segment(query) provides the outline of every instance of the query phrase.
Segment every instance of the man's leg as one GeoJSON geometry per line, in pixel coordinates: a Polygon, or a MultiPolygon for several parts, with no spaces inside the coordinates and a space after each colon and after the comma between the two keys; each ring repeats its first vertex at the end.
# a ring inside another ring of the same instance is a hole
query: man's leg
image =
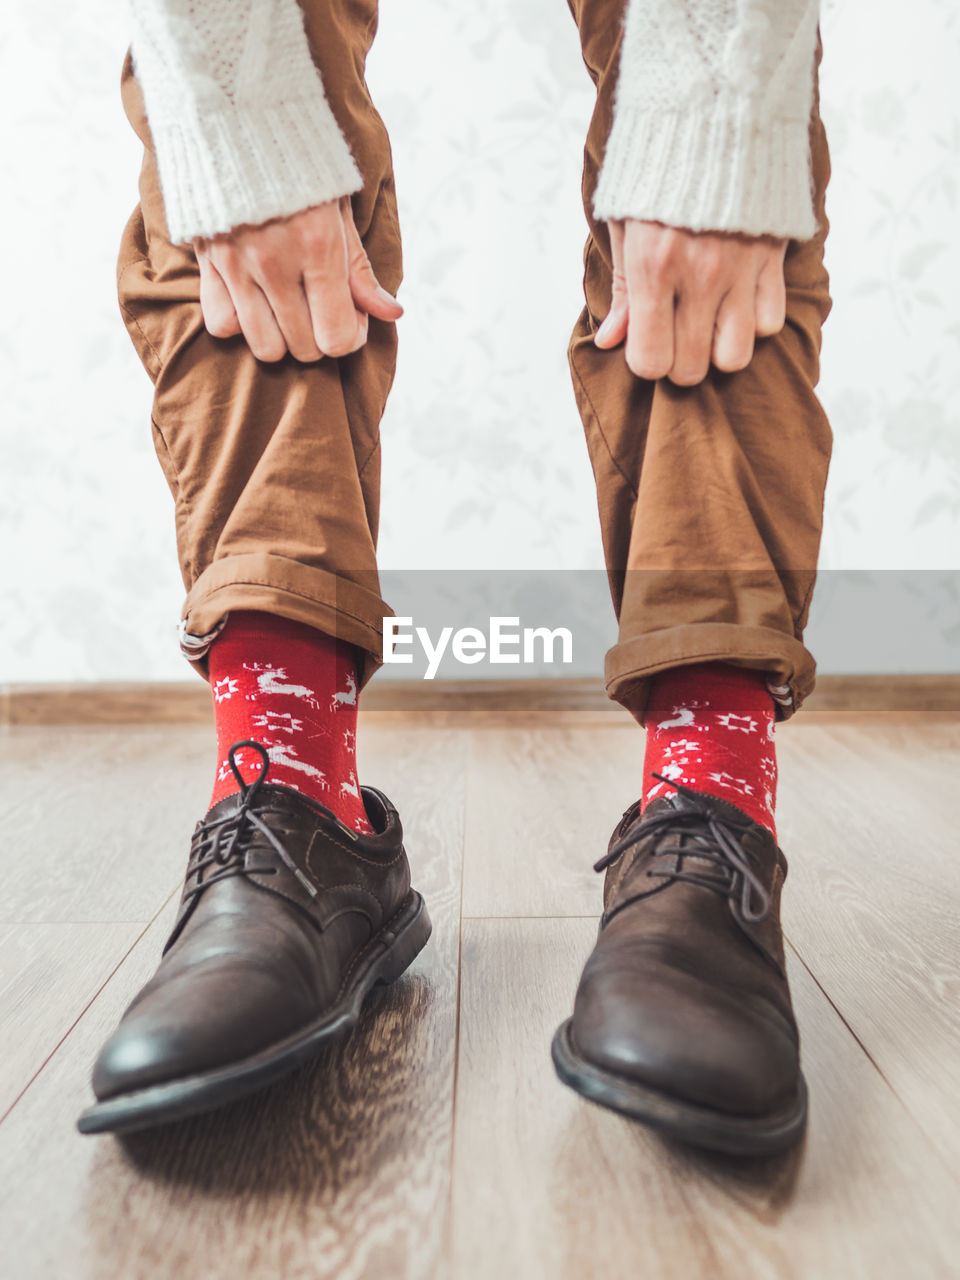
{"type": "MultiPolygon", "coordinates": [[[[118,259],[118,288],[123,317],[138,353],[156,386],[152,418],[155,446],[175,499],[179,559],[187,593],[181,616],[181,645],[186,658],[208,679],[211,659],[216,669],[215,707],[220,745],[213,799],[237,787],[226,760],[227,739],[258,736],[269,740],[275,778],[325,801],[354,826],[364,826],[351,757],[343,753],[345,727],[327,725],[327,711],[354,686],[363,687],[378,665],[383,614],[391,612],[380,597],[375,554],[379,497],[379,424],[396,366],[396,326],[371,317],[366,346],[346,357],[301,364],[289,354],[276,364],[256,360],[243,336],[220,340],[206,330],[200,304],[200,274],[192,248],[169,243],[145,103],[128,53],[122,75],[123,108],[144,145],[139,204],[125,226],[118,259]],[[272,691],[279,687],[308,689],[316,706],[272,691]],[[224,645],[211,657],[211,644],[232,615],[224,645]],[[260,688],[269,671],[283,669],[287,679],[260,688]],[[297,660],[306,645],[312,653],[309,671],[297,660]],[[257,626],[257,613],[285,620],[257,626]]],[[[389,138],[366,89],[361,70],[376,28],[376,0],[361,4],[309,3],[303,6],[308,37],[330,101],[366,182],[352,200],[354,222],[381,283],[395,291],[403,274],[389,138]]],[[[248,752],[239,761],[255,770],[260,762],[248,752]]]]}
{"type": "MultiPolygon", "coordinates": [[[[128,52],[121,79],[125,111],[144,144],[139,204],[125,227],[118,265],[118,295],[129,334],[156,387],[152,419],[155,444],[175,501],[178,550],[186,590],[180,641],[185,656],[212,684],[222,756],[210,808],[193,833],[181,908],[158,970],[99,1054],[92,1077],[98,1101],[79,1121],[84,1132],[142,1127],[219,1105],[281,1075],[354,1024],[368,990],[401,974],[428,939],[431,926],[421,898],[412,888],[398,814],[382,792],[358,785],[350,770],[357,695],[380,663],[383,614],[375,556],[379,493],[379,425],[396,366],[396,325],[370,317],[367,344],[339,360],[259,362],[242,336],[218,340],[204,328],[196,254],[169,241],[143,98],[128,52]]],[[[401,248],[388,137],[363,82],[364,59],[377,27],[377,0],[309,0],[303,5],[308,36],[333,109],[366,182],[351,201],[354,221],[379,282],[394,292],[401,280],[401,248]]]]}
{"type": "Polygon", "coordinates": [[[592,199],[610,123],[625,0],[569,0],[598,97],[585,148],[583,195],[590,231],[584,258],[586,303],[570,340],[569,361],[597,486],[603,545],[620,634],[606,661],[607,691],[648,728],[642,796],[625,814],[598,869],[607,868],[604,926],[578,990],[574,1017],[559,1031],[553,1054],[561,1075],[583,1093],[692,1140],[736,1150],[773,1149],[795,1139],[803,1125],[805,1098],[783,961],[777,904],[787,864],[775,843],[773,725],[793,715],[814,687],[815,662],[802,641],[816,575],[832,431],[816,395],[822,326],[831,306],[823,255],[829,156],[816,100],[810,126],[819,232],[810,242],[790,241],[785,258],[787,321],[779,335],[758,339],[753,359],[742,372],[710,374],[695,387],[640,379],[628,369],[622,347],[601,351],[592,340],[611,303],[612,265],[607,227],[592,217],[592,199]]]}
{"type": "Polygon", "coordinates": [[[815,662],[802,640],[815,580],[833,432],[813,389],[818,381],[821,327],[832,306],[822,252],[828,227],[823,204],[830,166],[825,134],[816,106],[809,126],[820,233],[808,242],[789,241],[785,262],[788,319],[779,335],[758,339],[751,365],[736,374],[711,369],[703,383],[690,387],[637,378],[626,365],[622,347],[601,351],[592,340],[610,305],[612,269],[607,226],[592,217],[592,198],[610,120],[624,0],[570,0],[580,31],[585,62],[599,90],[584,155],[583,196],[590,232],[584,252],[586,301],[568,346],[569,363],[596,481],[605,558],[620,634],[606,661],[607,691],[642,722],[652,675],[675,665],[715,660],[763,672],[776,693],[778,720],[791,717],[814,687],[815,662]]]}
{"type": "MultiPolygon", "coordinates": [[[[193,250],[168,242],[155,160],[141,93],[128,52],[121,77],[125,111],[144,144],[139,203],[124,229],[118,261],[118,290],[123,317],[138,353],[155,384],[152,435],[175,501],[178,550],[187,594],[181,616],[183,652],[205,677],[208,644],[231,609],[260,609],[320,628],[361,649],[361,688],[378,667],[382,616],[390,611],[380,597],[375,556],[379,495],[379,424],[395,371],[396,325],[371,317],[367,344],[349,356],[302,364],[289,355],[274,364],[256,360],[243,337],[213,339],[205,329],[199,301],[199,274],[193,250]]],[[[376,0],[358,4],[308,2],[303,5],[310,42],[338,119],[366,181],[351,199],[355,224],[380,281],[394,293],[402,278],[401,249],[389,141],[359,71],[376,27],[376,0]]]]}

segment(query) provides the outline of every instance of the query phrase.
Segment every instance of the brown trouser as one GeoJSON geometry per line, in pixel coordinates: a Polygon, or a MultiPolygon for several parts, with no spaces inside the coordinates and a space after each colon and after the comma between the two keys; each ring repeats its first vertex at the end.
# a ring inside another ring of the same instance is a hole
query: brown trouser
{"type": "MultiPolygon", "coordinates": [[[[823,259],[829,155],[816,101],[809,125],[820,232],[812,241],[790,241],[786,255],[787,319],[781,334],[760,340],[748,369],[728,375],[714,370],[695,388],[636,378],[627,368],[622,347],[602,352],[591,340],[611,300],[611,265],[607,226],[592,219],[591,200],[610,120],[625,0],[568,0],[580,32],[584,59],[599,92],[585,147],[583,194],[590,230],[584,255],[586,303],[569,341],[569,363],[596,481],[604,552],[620,633],[606,660],[607,692],[642,720],[651,674],[671,666],[713,659],[761,670],[779,691],[778,716],[788,719],[814,687],[815,662],[801,640],[816,575],[832,431],[816,397],[822,327],[831,305],[823,259]]],[[[380,472],[379,425],[396,368],[396,326],[371,317],[367,345],[340,360],[258,362],[242,337],[213,339],[203,325],[196,258],[191,248],[169,243],[148,123],[128,50],[121,77],[124,110],[144,145],[139,202],[124,228],[118,261],[118,296],[128,332],[155,386],[152,427],[157,452],[175,500],[178,552],[187,593],[180,621],[182,652],[206,678],[205,652],[231,609],[260,609],[299,620],[355,644],[361,652],[361,688],[382,661],[382,619],[393,612],[381,597],[376,562],[380,472]]],[[[377,0],[301,0],[310,43],[332,106],[366,182],[351,201],[355,223],[379,280],[394,293],[403,273],[389,136],[364,84],[364,64],[377,24],[377,0]]]]}

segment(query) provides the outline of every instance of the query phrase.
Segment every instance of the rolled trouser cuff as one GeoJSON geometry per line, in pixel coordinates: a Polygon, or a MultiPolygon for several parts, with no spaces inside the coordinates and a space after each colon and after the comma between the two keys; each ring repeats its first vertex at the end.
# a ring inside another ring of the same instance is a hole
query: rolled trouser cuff
{"type": "Polygon", "coordinates": [[[775,629],[730,623],[710,622],[677,625],[620,641],[607,652],[605,659],[605,685],[608,696],[623,705],[641,724],[646,710],[651,677],[661,670],[711,660],[765,672],[767,687],[775,703],[776,719],[786,720],[792,717],[815,687],[816,663],[811,653],[801,641],[775,629]]]}
{"type": "Polygon", "coordinates": [[[362,689],[382,663],[383,618],[393,616],[393,611],[381,597],[376,571],[361,571],[348,576],[270,553],[251,553],[223,557],[213,562],[196,580],[184,601],[179,627],[181,652],[204,678],[208,679],[207,650],[223,628],[230,610],[258,610],[301,622],[355,646],[362,652],[358,668],[358,689],[362,689]]]}

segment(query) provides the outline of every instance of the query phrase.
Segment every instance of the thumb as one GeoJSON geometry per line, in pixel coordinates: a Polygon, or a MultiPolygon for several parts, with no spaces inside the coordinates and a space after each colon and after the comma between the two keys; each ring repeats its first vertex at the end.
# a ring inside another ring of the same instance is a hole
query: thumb
{"type": "Polygon", "coordinates": [[[349,287],[355,304],[361,311],[385,320],[393,321],[403,314],[403,307],[378,281],[355,226],[350,208],[341,206],[347,251],[349,287]]]}
{"type": "Polygon", "coordinates": [[[614,347],[626,339],[629,314],[629,300],[624,269],[624,222],[620,220],[612,220],[608,222],[613,270],[611,303],[608,313],[594,336],[595,345],[603,349],[614,347]]]}

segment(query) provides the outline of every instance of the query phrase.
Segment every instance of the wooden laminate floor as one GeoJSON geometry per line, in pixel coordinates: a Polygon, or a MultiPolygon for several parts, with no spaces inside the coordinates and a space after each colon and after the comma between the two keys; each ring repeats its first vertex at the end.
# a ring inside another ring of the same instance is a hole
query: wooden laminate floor
{"type": "Polygon", "coordinates": [[[207,804],[214,757],[206,728],[10,728],[2,735],[3,839],[0,845],[0,1277],[69,1280],[280,1277],[474,1278],[774,1278],[913,1279],[960,1276],[960,1032],[958,964],[960,720],[909,715],[817,717],[806,712],[779,730],[778,831],[791,868],[784,903],[790,970],[813,1106],[805,1145],[787,1157],[753,1163],[693,1154],[580,1099],[556,1081],[548,1052],[553,1028],[569,1012],[579,971],[595,936],[601,879],[590,870],[622,810],[635,798],[644,744],[639,728],[574,715],[515,726],[467,717],[408,720],[372,714],[361,720],[361,776],[386,790],[402,812],[416,882],[430,902],[435,937],[413,969],[369,1010],[350,1040],[275,1088],[209,1116],[126,1139],[80,1137],[73,1122],[89,1098],[89,1064],[126,1004],[154,969],[178,899],[190,831],[207,804]]]}

